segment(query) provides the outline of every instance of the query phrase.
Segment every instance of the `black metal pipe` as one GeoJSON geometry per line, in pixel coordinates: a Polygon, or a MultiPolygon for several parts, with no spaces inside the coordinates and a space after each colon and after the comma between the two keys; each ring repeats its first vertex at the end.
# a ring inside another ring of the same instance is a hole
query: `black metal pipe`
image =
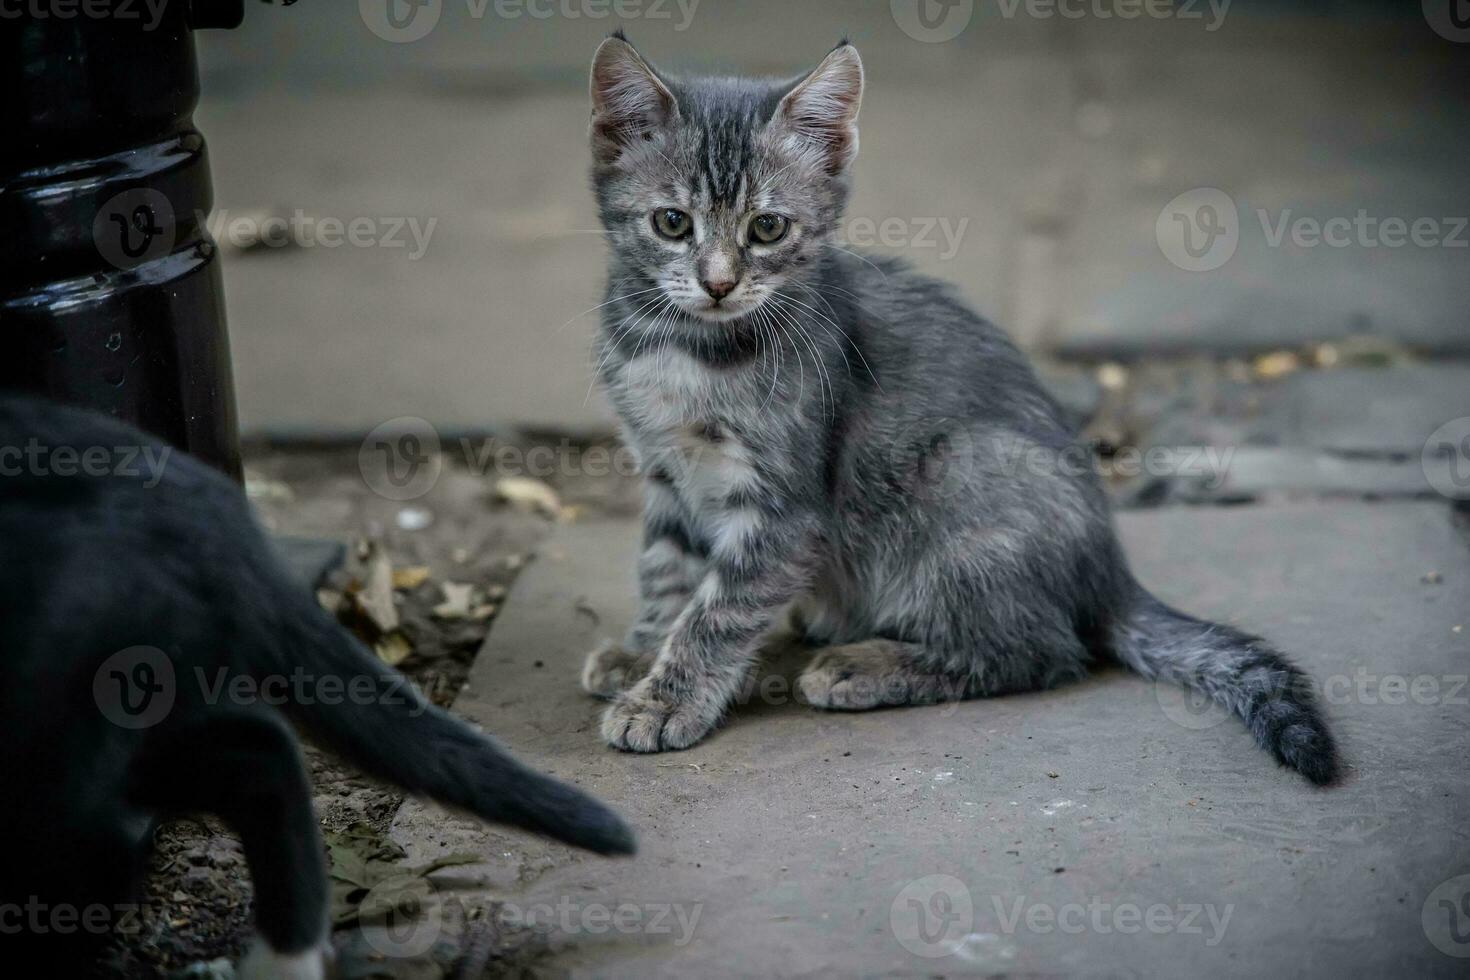
{"type": "Polygon", "coordinates": [[[239,25],[244,0],[163,0],[155,3],[78,0],[0,0],[0,388],[26,390],[108,413],[139,425],[238,478],[240,470],[237,424],[218,252],[205,224],[213,197],[205,143],[191,120],[200,93],[192,29],[239,25]]]}

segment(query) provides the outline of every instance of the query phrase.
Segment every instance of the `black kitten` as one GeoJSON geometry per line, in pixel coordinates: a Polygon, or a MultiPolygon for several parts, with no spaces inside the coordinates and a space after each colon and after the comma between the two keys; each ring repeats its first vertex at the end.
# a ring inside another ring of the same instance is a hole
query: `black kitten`
{"type": "Polygon", "coordinates": [[[327,872],[307,778],[287,717],[373,776],[490,820],[531,830],[604,854],[632,853],[634,836],[618,817],[587,795],[517,763],[490,740],[431,704],[339,627],[279,565],[237,487],[216,472],[132,428],[92,414],[19,397],[0,396],[0,711],[7,731],[0,743],[0,780],[9,801],[0,814],[0,838],[7,850],[0,887],[0,932],[57,965],[55,976],[78,976],[97,945],[77,941],[104,929],[85,922],[136,899],[158,821],[181,811],[215,813],[240,833],[255,885],[258,930],[263,939],[242,967],[246,977],[320,977],[327,930],[327,872]]]}

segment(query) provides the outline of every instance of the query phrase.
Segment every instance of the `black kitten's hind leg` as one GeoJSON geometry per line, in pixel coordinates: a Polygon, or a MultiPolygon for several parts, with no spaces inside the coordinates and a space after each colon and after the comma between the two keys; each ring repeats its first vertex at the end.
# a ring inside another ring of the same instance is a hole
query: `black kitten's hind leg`
{"type": "Polygon", "coordinates": [[[284,980],[317,980],[324,975],[323,953],[327,937],[327,873],[308,780],[296,740],[286,722],[271,712],[238,710],[218,712],[198,721],[171,725],[155,734],[136,769],[135,789],[139,803],[173,813],[206,812],[218,816],[240,835],[253,880],[256,927],[265,945],[254,948],[241,966],[241,980],[269,977],[284,980]]]}

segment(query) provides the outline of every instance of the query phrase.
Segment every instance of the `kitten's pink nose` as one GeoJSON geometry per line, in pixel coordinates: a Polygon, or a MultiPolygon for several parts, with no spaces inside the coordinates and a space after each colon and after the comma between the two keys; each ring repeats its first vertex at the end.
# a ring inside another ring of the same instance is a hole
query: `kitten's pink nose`
{"type": "Polygon", "coordinates": [[[701,279],[700,283],[705,292],[716,301],[720,300],[732,292],[738,283],[734,278],[723,278],[716,280],[701,279]]]}

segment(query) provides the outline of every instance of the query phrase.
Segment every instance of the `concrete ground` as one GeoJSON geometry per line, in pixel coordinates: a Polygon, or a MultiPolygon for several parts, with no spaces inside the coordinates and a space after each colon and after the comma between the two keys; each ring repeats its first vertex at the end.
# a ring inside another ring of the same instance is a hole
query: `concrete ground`
{"type": "MultiPolygon", "coordinates": [[[[1470,840],[1463,818],[1470,796],[1461,765],[1470,747],[1469,549],[1447,506],[1432,503],[1368,504],[1339,502],[1224,509],[1170,509],[1125,514],[1120,528],[1141,581],[1189,611],[1257,630],[1294,654],[1320,686],[1349,768],[1342,786],[1318,791],[1259,752],[1239,722],[1117,670],[1044,694],[860,714],[821,713],[791,700],[789,680],[800,655],[788,652],[765,670],[759,691],[715,736],[686,752],[647,756],[616,753],[598,742],[598,706],[575,683],[584,654],[603,636],[618,635],[632,616],[637,527],[628,520],[563,527],[519,579],[455,707],[499,736],[524,759],[578,782],[621,808],[639,829],[643,848],[635,861],[602,861],[407,803],[392,830],[412,862],[469,850],[483,862],[440,874],[426,907],[464,908],[492,896],[507,923],[533,922],[545,935],[545,953],[529,967],[538,975],[607,976],[1029,975],[1042,976],[1462,976],[1470,945],[1457,909],[1470,893],[1470,840]]],[[[451,918],[440,911],[402,934],[437,939],[451,918]]]]}
{"type": "Polygon", "coordinates": [[[1075,4],[1085,16],[1061,17],[1043,3],[958,3],[972,15],[949,41],[903,27],[904,0],[701,0],[621,1],[632,17],[571,16],[597,0],[425,4],[439,19],[423,38],[395,44],[370,31],[362,4],[251,5],[241,30],[200,34],[203,98],[196,118],[211,148],[241,415],[247,433],[364,432],[386,419],[413,414],[454,430],[511,424],[583,428],[607,423],[600,399],[588,396],[591,317],[578,315],[601,301],[603,254],[586,179],[586,69],[598,40],[620,21],[650,58],[664,67],[788,75],[809,67],[845,32],[862,49],[869,78],[847,240],[899,255],[958,285],[967,298],[1040,354],[1104,358],[1171,351],[1247,353],[1367,332],[1436,353],[1470,353],[1464,310],[1470,302],[1463,166],[1470,140],[1470,56],[1432,29],[1417,4],[1237,0],[1218,15],[1203,1],[1166,18],[1099,17],[1111,4],[1075,4]],[[368,221],[364,246],[322,244],[312,224],[287,247],[237,248],[267,217],[368,221]],[[1431,221],[1418,239],[1383,238],[1382,221],[1431,221]],[[1345,239],[1321,242],[1310,231],[1335,218],[1355,223],[1345,239]],[[1182,220],[1205,251],[1200,271],[1189,271],[1182,220]],[[1211,213],[1197,192],[1219,189],[1228,201],[1211,213]]]}

